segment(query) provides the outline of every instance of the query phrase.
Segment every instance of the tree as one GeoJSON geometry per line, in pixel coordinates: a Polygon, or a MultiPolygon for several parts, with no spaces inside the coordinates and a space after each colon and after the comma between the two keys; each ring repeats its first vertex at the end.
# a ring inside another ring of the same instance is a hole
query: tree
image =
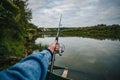
{"type": "Polygon", "coordinates": [[[27,9],[27,0],[26,1],[24,0],[0,0],[0,43],[1,41],[0,46],[0,55],[2,56],[15,55],[13,56],[17,55],[19,56],[20,54],[21,56],[24,51],[25,47],[24,45],[25,43],[26,29],[28,28],[29,22],[31,18],[31,11],[28,7],[27,9]]]}

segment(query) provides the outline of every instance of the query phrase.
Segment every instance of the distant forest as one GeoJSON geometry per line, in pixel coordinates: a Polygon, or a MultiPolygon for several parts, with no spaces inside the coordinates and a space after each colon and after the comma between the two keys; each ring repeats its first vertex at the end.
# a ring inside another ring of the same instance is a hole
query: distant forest
{"type": "MultiPolygon", "coordinates": [[[[63,36],[72,36],[85,37],[99,39],[109,39],[116,40],[120,40],[120,25],[118,24],[109,25],[103,24],[98,24],[98,25],[86,27],[71,27],[73,28],[69,27],[62,27],[60,30],[60,35],[63,36]]],[[[48,34],[55,35],[57,30],[57,28],[47,28],[47,29],[44,33],[44,34],[48,34]]]]}

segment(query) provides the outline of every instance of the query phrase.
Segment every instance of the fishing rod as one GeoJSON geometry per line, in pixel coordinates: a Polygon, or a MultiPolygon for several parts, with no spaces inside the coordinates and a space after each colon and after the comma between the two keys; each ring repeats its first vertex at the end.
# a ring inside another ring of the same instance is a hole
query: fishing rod
{"type": "Polygon", "coordinates": [[[53,70],[55,59],[55,55],[58,53],[61,57],[62,54],[60,53],[63,53],[65,48],[63,45],[59,44],[59,34],[60,33],[60,29],[61,25],[62,15],[60,15],[60,18],[58,27],[56,36],[55,41],[57,42],[56,45],[58,44],[60,45],[59,46],[59,51],[57,53],[54,49],[52,60],[51,63],[50,72],[53,72],[53,70]]]}

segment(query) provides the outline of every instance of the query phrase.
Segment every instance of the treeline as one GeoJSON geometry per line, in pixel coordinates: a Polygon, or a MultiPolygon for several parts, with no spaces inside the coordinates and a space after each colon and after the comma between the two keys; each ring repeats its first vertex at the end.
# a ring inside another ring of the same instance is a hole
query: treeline
{"type": "MultiPolygon", "coordinates": [[[[112,40],[116,39],[114,40],[119,39],[120,41],[120,25],[116,24],[110,25],[102,24],[98,24],[98,25],[86,27],[71,27],[73,28],[69,27],[62,27],[60,30],[60,35],[63,36],[74,36],[85,37],[99,39],[114,39],[112,40]]],[[[45,32],[53,35],[55,35],[55,34],[57,30],[57,28],[48,28],[48,31],[45,32]]]]}
{"type": "Polygon", "coordinates": [[[31,38],[32,40],[32,37],[35,33],[37,29],[37,28],[34,24],[30,23],[31,17],[32,19],[32,14],[30,9],[26,6],[28,5],[27,0],[0,0],[0,57],[3,56],[1,57],[8,56],[23,56],[23,52],[24,54],[26,50],[28,45],[29,45],[28,43],[31,38]]]}

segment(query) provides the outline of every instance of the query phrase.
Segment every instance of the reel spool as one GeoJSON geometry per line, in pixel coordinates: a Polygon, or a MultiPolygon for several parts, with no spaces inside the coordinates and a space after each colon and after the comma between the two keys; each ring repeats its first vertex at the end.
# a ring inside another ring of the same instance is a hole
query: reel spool
{"type": "Polygon", "coordinates": [[[61,43],[59,43],[59,51],[57,52],[56,53],[60,55],[61,57],[62,55],[62,54],[65,50],[65,45],[61,43]]]}

